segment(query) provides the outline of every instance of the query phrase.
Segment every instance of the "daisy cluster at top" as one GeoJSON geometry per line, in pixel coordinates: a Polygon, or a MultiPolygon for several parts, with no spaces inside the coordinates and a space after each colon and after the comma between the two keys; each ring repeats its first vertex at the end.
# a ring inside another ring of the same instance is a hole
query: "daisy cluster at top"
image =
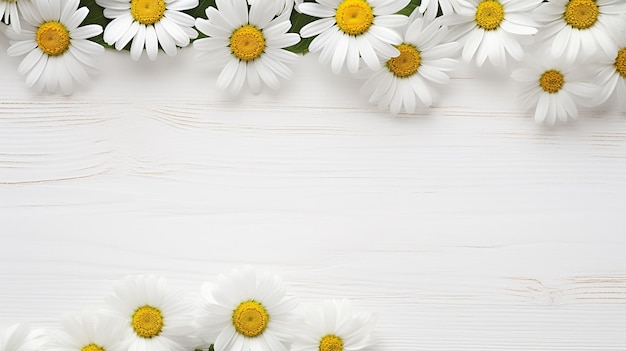
{"type": "Polygon", "coordinates": [[[60,330],[31,330],[27,324],[17,324],[0,331],[0,351],[190,351],[197,350],[232,351],[356,351],[365,350],[373,344],[372,331],[375,322],[372,314],[364,312],[354,312],[348,300],[329,300],[318,304],[300,305],[297,300],[287,294],[284,284],[277,275],[267,272],[262,274],[247,266],[242,270],[235,269],[228,275],[220,275],[215,282],[205,284],[197,301],[188,301],[184,293],[168,285],[165,279],[152,276],[130,276],[117,283],[108,297],[107,309],[95,311],[86,311],[65,315],[60,330]]]}
{"type": "Polygon", "coordinates": [[[173,56],[183,47],[192,46],[202,59],[197,64],[220,69],[215,86],[237,95],[243,88],[257,94],[264,86],[279,90],[281,80],[292,78],[292,66],[304,52],[319,56],[320,63],[335,73],[346,71],[363,81],[362,92],[370,102],[378,104],[381,110],[410,113],[432,106],[453,72],[463,63],[501,72],[518,82],[520,104],[533,111],[536,121],[552,124],[577,118],[579,108],[597,106],[611,99],[618,100],[622,109],[626,109],[626,1],[618,0],[202,0],[0,0],[0,29],[9,39],[8,56],[24,56],[17,69],[25,77],[26,85],[40,91],[72,93],[76,82],[84,86],[98,67],[98,56],[107,46],[128,53],[131,59],[138,60],[144,55],[151,60],[158,59],[159,53],[173,56]]]}

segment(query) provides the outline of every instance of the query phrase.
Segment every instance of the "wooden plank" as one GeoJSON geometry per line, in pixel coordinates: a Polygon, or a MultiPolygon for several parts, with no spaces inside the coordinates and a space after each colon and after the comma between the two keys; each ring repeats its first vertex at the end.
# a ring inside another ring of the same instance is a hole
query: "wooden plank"
{"type": "MultiPolygon", "coordinates": [[[[183,50],[178,57],[133,63],[124,53],[106,52],[101,73],[87,90],[68,97],[29,92],[15,71],[20,60],[3,57],[0,67],[0,294],[0,327],[27,319],[37,327],[54,328],[63,312],[98,307],[114,281],[126,275],[148,272],[163,275],[194,298],[202,282],[247,263],[281,273],[292,294],[306,302],[337,297],[350,297],[358,308],[379,314],[378,350],[578,350],[601,351],[626,350],[626,220],[626,115],[610,103],[584,112],[577,123],[551,128],[535,125],[530,113],[518,109],[506,72],[482,72],[466,67],[459,71],[434,108],[412,116],[383,114],[357,93],[361,83],[345,74],[336,77],[307,55],[295,68],[294,80],[285,82],[281,91],[231,97],[214,90],[215,73],[199,70],[190,50],[183,50]]],[[[8,46],[1,38],[0,52],[8,46]]]]}

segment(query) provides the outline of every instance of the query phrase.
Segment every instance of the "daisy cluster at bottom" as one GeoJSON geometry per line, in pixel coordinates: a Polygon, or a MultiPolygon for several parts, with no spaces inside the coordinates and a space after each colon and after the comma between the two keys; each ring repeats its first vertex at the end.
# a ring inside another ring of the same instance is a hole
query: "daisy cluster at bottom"
{"type": "Polygon", "coordinates": [[[199,299],[195,303],[186,299],[183,293],[170,287],[164,278],[152,276],[130,276],[116,283],[108,299],[108,308],[97,311],[85,311],[65,316],[61,330],[47,331],[32,331],[26,324],[18,324],[0,331],[0,351],[189,351],[201,349],[225,351],[357,351],[365,349],[373,344],[371,335],[375,320],[370,313],[354,312],[348,300],[330,300],[317,305],[300,306],[296,300],[286,294],[285,287],[279,277],[269,272],[259,273],[248,266],[242,270],[234,270],[228,275],[219,275],[216,283],[204,283],[199,299]]]}
{"type": "Polygon", "coordinates": [[[255,94],[265,86],[278,90],[281,80],[293,77],[291,67],[303,52],[318,55],[320,62],[335,73],[345,70],[363,79],[362,93],[383,111],[413,113],[416,109],[431,107],[461,60],[484,69],[497,69],[518,81],[520,104],[533,111],[536,121],[552,124],[577,118],[579,106],[591,107],[601,105],[613,96],[626,110],[626,1],[622,0],[206,0],[0,0],[0,27],[10,40],[9,56],[25,56],[17,70],[26,77],[26,85],[41,91],[72,93],[75,81],[84,86],[98,66],[96,57],[104,48],[93,39],[102,34],[102,41],[116,50],[127,49],[131,59],[137,60],[144,54],[154,61],[160,52],[173,56],[182,48],[191,45],[199,53],[198,65],[218,68],[217,88],[237,94],[246,86],[255,94]],[[90,9],[103,14],[85,23],[90,9]]]}

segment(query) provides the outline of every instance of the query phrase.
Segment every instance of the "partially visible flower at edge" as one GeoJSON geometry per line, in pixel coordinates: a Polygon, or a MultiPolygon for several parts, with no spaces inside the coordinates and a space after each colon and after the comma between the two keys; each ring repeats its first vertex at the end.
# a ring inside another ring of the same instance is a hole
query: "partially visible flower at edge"
{"type": "Polygon", "coordinates": [[[0,0],[0,20],[6,24],[10,24],[14,31],[18,33],[21,32],[20,12],[20,8],[23,3],[31,1],[29,0],[0,0]]]}
{"type": "Polygon", "coordinates": [[[10,27],[6,29],[6,34],[10,40],[10,45],[7,51],[9,56],[25,56],[18,68],[18,72],[26,76],[26,85],[40,91],[45,88],[48,92],[54,92],[59,89],[65,94],[71,94],[74,89],[74,81],[87,86],[90,73],[96,73],[96,60],[93,56],[104,53],[104,47],[88,39],[102,33],[102,28],[98,25],[90,25],[80,26],[90,10],[85,7],[78,8],[79,0],[64,0],[62,5],[60,0],[35,0],[31,2],[22,4],[21,9],[23,16],[22,30],[19,34],[10,27]]]}
{"type": "Polygon", "coordinates": [[[35,344],[36,340],[34,335],[31,331],[30,325],[21,323],[10,326],[4,330],[0,330],[0,350],[5,351],[34,351],[37,345],[35,344]]]}
{"type": "Polygon", "coordinates": [[[110,45],[114,45],[115,49],[121,50],[130,43],[130,55],[133,60],[138,60],[144,50],[150,60],[156,60],[159,47],[169,56],[174,56],[178,51],[177,47],[185,47],[189,44],[191,39],[196,39],[199,33],[193,28],[195,19],[182,11],[197,7],[199,3],[197,0],[96,0],[97,4],[104,8],[103,15],[111,20],[104,30],[104,41],[110,45]]]}
{"type": "Polygon", "coordinates": [[[260,274],[250,267],[246,267],[242,270],[235,269],[228,275],[219,275],[217,285],[209,283],[202,286],[202,302],[196,321],[199,337],[208,344],[214,343],[215,350],[244,351],[268,350],[277,351],[288,351],[288,344],[292,339],[296,317],[294,311],[297,305],[297,300],[287,296],[285,286],[277,275],[267,272],[260,274]]]}
{"type": "Polygon", "coordinates": [[[536,37],[537,41],[549,43],[551,50],[551,56],[562,57],[569,60],[574,60],[580,56],[587,58],[595,55],[599,48],[604,50],[606,54],[612,55],[611,37],[626,20],[626,1],[620,0],[552,0],[541,4],[534,12],[534,17],[542,25],[536,37]]]}
{"type": "Polygon", "coordinates": [[[114,351],[120,341],[120,334],[121,324],[115,319],[109,318],[104,314],[91,311],[87,311],[80,313],[66,315],[62,321],[63,329],[51,334],[46,345],[46,351],[114,351]]]}
{"type": "Polygon", "coordinates": [[[150,275],[141,275],[137,276],[128,276],[114,285],[114,293],[109,296],[108,301],[109,310],[104,312],[118,320],[122,327],[120,331],[121,337],[120,342],[113,351],[185,351],[195,345],[193,334],[194,328],[190,324],[192,312],[192,306],[185,298],[183,293],[170,287],[165,279],[150,275]]]}
{"type": "Polygon", "coordinates": [[[350,302],[346,299],[327,301],[320,306],[310,306],[304,317],[304,322],[297,332],[291,351],[332,351],[341,350],[360,351],[374,344],[372,333],[375,323],[375,319],[372,314],[364,312],[354,313],[350,302]]]}
{"type": "Polygon", "coordinates": [[[532,19],[532,12],[543,0],[458,0],[457,13],[443,17],[444,23],[449,26],[451,39],[458,39],[463,48],[462,55],[464,60],[468,62],[475,58],[477,66],[481,67],[487,59],[496,66],[506,66],[507,54],[517,61],[524,59],[524,50],[519,40],[529,39],[531,35],[536,34],[538,24],[532,19]]]}
{"type": "Polygon", "coordinates": [[[603,103],[612,96],[615,95],[622,110],[626,110],[626,31],[623,34],[616,37],[616,41],[611,44],[613,55],[603,54],[598,60],[601,69],[597,75],[598,82],[602,88],[602,92],[599,96],[598,104],[603,103]]]}

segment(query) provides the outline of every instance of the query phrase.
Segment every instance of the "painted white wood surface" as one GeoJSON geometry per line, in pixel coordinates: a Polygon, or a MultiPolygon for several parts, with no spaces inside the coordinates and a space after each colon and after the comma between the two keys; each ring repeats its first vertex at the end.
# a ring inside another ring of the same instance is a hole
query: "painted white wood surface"
{"type": "MultiPolygon", "coordinates": [[[[54,327],[63,313],[99,305],[113,282],[127,274],[156,273],[194,296],[203,282],[246,263],[281,274],[293,294],[307,301],[348,296],[359,309],[378,313],[378,350],[499,350],[626,350],[626,115],[609,104],[583,113],[577,123],[551,128],[535,125],[529,112],[520,111],[514,99],[514,87],[503,73],[487,73],[465,68],[460,71],[433,109],[413,116],[392,116],[379,112],[358,93],[360,82],[345,75],[336,77],[309,55],[295,67],[295,77],[276,92],[230,97],[214,90],[216,73],[199,70],[190,48],[175,58],[161,57],[155,62],[134,62],[122,53],[107,52],[102,59],[102,72],[89,88],[70,97],[38,95],[26,89],[16,71],[19,59],[0,57],[0,326],[28,320],[38,327],[54,327]]],[[[1,38],[0,51],[6,51],[7,41],[1,38]]]]}

